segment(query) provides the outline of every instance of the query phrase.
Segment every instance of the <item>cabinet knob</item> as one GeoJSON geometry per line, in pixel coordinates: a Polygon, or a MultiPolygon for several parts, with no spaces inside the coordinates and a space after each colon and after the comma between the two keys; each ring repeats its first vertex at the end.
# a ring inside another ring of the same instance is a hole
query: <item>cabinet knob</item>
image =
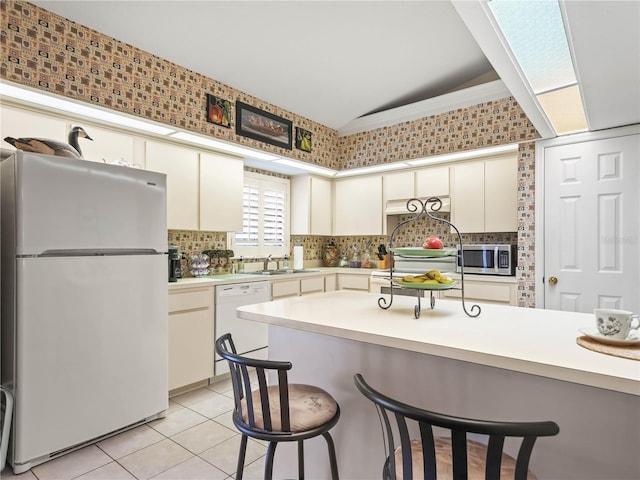
{"type": "Polygon", "coordinates": [[[549,278],[548,283],[551,285],[555,285],[559,282],[558,281],[557,277],[553,276],[549,278]]]}

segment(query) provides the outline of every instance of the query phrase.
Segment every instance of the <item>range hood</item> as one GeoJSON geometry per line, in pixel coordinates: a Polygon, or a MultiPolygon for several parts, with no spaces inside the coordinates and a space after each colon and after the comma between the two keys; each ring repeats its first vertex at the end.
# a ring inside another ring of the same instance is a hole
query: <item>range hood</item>
{"type": "MultiPolygon", "coordinates": [[[[386,202],[385,211],[385,215],[389,216],[392,215],[398,215],[409,214],[414,213],[407,210],[407,200],[391,200],[386,202]]],[[[442,206],[438,211],[433,213],[440,213],[442,212],[447,213],[451,211],[450,197],[439,197],[442,202],[442,206]]],[[[432,204],[431,202],[427,207],[428,211],[432,213],[430,207],[432,204]]],[[[422,198],[421,201],[424,202],[428,199],[426,198],[422,198]]]]}

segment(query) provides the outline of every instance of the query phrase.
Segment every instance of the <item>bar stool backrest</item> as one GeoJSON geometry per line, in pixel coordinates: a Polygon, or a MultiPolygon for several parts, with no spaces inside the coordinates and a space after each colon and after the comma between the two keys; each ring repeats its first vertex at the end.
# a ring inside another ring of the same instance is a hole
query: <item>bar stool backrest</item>
{"type": "Polygon", "coordinates": [[[288,378],[287,371],[292,368],[291,362],[254,359],[237,355],[236,349],[230,334],[225,334],[216,341],[216,349],[219,354],[228,361],[234,394],[235,407],[234,412],[234,419],[239,429],[246,428],[253,431],[270,432],[274,431],[274,423],[277,422],[279,432],[290,432],[290,426],[288,388],[288,378]],[[278,399],[270,398],[270,391],[267,387],[267,375],[268,371],[276,371],[278,380],[278,399]],[[271,419],[270,405],[274,400],[280,403],[280,419],[271,419]],[[257,381],[260,394],[260,409],[254,408],[254,397],[251,392],[257,387],[252,382],[257,381]],[[256,424],[255,411],[262,411],[262,423],[256,424]],[[256,375],[253,379],[251,374],[256,375]]]}
{"type": "Polygon", "coordinates": [[[531,453],[537,438],[556,435],[559,431],[558,425],[551,421],[529,422],[508,422],[490,421],[457,417],[429,411],[412,406],[391,398],[375,390],[368,385],[360,374],[355,374],[354,382],[361,393],[375,404],[383,426],[383,435],[387,456],[383,470],[383,478],[409,480],[421,478],[432,480],[438,479],[438,463],[448,463],[452,470],[452,476],[446,475],[445,478],[465,479],[470,478],[468,459],[481,451],[480,467],[484,466],[484,479],[489,480],[501,480],[501,468],[505,467],[505,460],[514,461],[503,452],[505,437],[518,437],[522,438],[515,463],[515,480],[522,480],[535,478],[528,470],[531,453]],[[468,434],[486,435],[489,441],[487,445],[467,439],[468,434]],[[434,427],[449,430],[451,440],[434,436],[434,427]],[[410,426],[413,422],[417,423],[420,438],[412,440],[410,434],[410,426]],[[416,453],[422,453],[422,471],[413,472],[417,465],[415,459],[416,453]],[[468,446],[475,451],[468,452],[468,446]],[[395,459],[401,458],[400,465],[395,459]],[[401,448],[401,455],[396,451],[401,448]]]}

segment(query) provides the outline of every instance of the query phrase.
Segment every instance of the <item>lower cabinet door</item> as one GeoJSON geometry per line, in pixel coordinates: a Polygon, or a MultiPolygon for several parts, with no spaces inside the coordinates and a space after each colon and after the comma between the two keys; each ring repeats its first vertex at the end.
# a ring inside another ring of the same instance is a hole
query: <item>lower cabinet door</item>
{"type": "Polygon", "coordinates": [[[193,383],[207,379],[213,376],[214,353],[214,336],[212,314],[210,309],[202,309],[169,314],[169,347],[168,356],[169,370],[168,374],[169,390],[173,390],[193,383]]]}
{"type": "Polygon", "coordinates": [[[272,299],[274,299],[291,296],[296,296],[300,295],[300,282],[298,278],[294,280],[280,281],[274,281],[272,284],[272,299]]]}

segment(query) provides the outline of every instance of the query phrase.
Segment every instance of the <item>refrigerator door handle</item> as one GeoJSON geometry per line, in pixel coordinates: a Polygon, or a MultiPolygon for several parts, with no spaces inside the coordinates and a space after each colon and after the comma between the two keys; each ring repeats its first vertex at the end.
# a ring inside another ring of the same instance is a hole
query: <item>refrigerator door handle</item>
{"type": "Polygon", "coordinates": [[[43,257],[59,257],[82,256],[111,256],[134,255],[148,255],[165,254],[168,252],[159,252],[154,249],[76,249],[72,250],[58,249],[54,249],[50,250],[46,250],[36,256],[43,257]]]}

